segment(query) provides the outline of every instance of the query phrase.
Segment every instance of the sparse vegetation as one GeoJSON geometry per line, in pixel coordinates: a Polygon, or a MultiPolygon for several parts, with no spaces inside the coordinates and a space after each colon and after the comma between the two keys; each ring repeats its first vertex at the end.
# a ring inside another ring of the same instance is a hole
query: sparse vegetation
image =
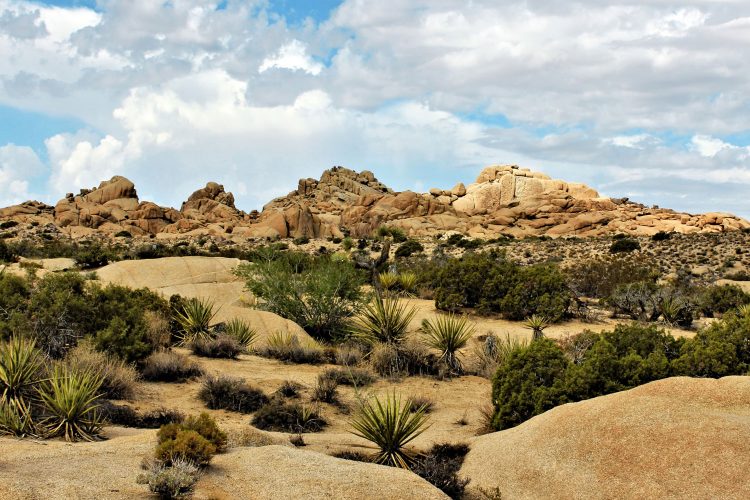
{"type": "Polygon", "coordinates": [[[280,400],[272,400],[255,413],[252,420],[252,424],[259,429],[272,431],[296,433],[316,432],[320,431],[328,424],[320,414],[317,408],[313,406],[308,406],[296,403],[284,402],[280,400]]]}
{"type": "Polygon", "coordinates": [[[312,343],[304,344],[300,341],[297,335],[281,332],[277,332],[268,337],[266,345],[256,349],[256,353],[261,356],[294,363],[319,364],[325,362],[324,352],[320,347],[312,343]]]}
{"type": "Polygon", "coordinates": [[[202,375],[203,371],[198,364],[183,355],[173,351],[156,351],[144,361],[141,373],[144,379],[153,382],[181,382],[202,375]]]}
{"type": "Polygon", "coordinates": [[[243,379],[226,375],[208,375],[203,378],[198,397],[210,409],[222,409],[244,413],[252,413],[268,402],[268,398],[261,391],[250,386],[243,379]]]}
{"type": "Polygon", "coordinates": [[[204,357],[215,358],[236,359],[239,354],[243,351],[243,347],[236,338],[225,334],[221,334],[213,338],[198,338],[192,342],[191,347],[193,354],[204,357]]]}
{"type": "Polygon", "coordinates": [[[424,319],[421,327],[427,346],[440,351],[440,361],[444,362],[452,373],[458,374],[462,373],[462,364],[458,355],[460,350],[464,348],[472,337],[475,329],[465,316],[458,316],[451,314],[439,315],[432,319],[424,319]]]}

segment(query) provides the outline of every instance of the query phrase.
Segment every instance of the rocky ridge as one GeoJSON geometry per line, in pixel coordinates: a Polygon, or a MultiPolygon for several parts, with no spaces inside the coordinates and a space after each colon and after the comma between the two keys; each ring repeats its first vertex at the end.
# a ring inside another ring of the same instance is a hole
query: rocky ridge
{"type": "Polygon", "coordinates": [[[233,239],[302,237],[319,238],[368,235],[383,224],[400,228],[412,236],[426,236],[453,231],[476,237],[491,238],[503,234],[515,236],[595,236],[618,233],[648,236],[660,231],[683,233],[716,233],[750,228],[748,221],[726,213],[687,214],[631,202],[626,198],[606,198],[589,186],[552,179],[547,175],[513,165],[497,165],[484,168],[474,182],[467,187],[461,182],[449,190],[434,188],[427,193],[396,192],[379,182],[371,171],[358,172],[342,167],[334,167],[323,172],[320,179],[301,179],[296,190],[265,205],[262,211],[246,213],[236,208],[233,195],[214,181],[191,194],[178,210],[139,200],[135,187],[127,178],[116,176],[95,188],[82,190],[78,195],[68,194],[53,207],[34,201],[0,209],[0,219],[50,228],[73,237],[86,236],[96,232],[112,236],[125,231],[134,236],[219,235],[233,239]]]}

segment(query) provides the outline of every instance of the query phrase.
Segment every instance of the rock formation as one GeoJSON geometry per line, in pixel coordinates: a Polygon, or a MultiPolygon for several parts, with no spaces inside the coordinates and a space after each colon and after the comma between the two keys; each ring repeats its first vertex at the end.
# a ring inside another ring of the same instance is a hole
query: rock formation
{"type": "Polygon", "coordinates": [[[124,177],[117,176],[93,189],[81,191],[79,195],[68,194],[53,207],[35,201],[0,209],[0,219],[55,227],[74,237],[93,233],[116,234],[124,230],[135,236],[157,235],[223,235],[234,239],[303,237],[318,238],[368,235],[383,224],[399,227],[412,236],[426,236],[453,231],[476,237],[491,238],[503,234],[515,236],[594,236],[618,233],[648,236],[660,231],[686,233],[731,231],[750,228],[748,221],[725,213],[689,214],[633,203],[628,200],[601,197],[597,191],[583,184],[555,180],[543,175],[511,164],[484,168],[474,183],[467,186],[460,182],[448,190],[433,188],[427,193],[395,192],[376,179],[372,172],[337,167],[324,171],[320,179],[300,179],[296,190],[265,205],[261,213],[245,213],[235,207],[234,196],[217,183],[210,182],[190,195],[178,210],[139,200],[134,184],[124,177]]]}
{"type": "Polygon", "coordinates": [[[750,377],[727,377],[717,380],[680,377],[657,381],[626,391],[557,407],[514,428],[476,438],[459,473],[470,480],[469,489],[491,491],[498,487],[503,499],[588,498],[750,498],[750,479],[745,472],[750,462],[750,377]]]}

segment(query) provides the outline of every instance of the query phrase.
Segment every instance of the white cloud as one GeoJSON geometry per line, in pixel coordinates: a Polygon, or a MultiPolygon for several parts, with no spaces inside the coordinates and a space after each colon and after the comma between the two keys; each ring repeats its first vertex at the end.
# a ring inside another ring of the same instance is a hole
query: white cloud
{"type": "Polygon", "coordinates": [[[134,177],[144,196],[175,204],[198,185],[210,179],[246,187],[237,202],[249,207],[294,187],[297,176],[313,176],[335,163],[369,169],[398,188],[471,181],[485,162],[519,162],[564,178],[588,182],[615,196],[636,192],[665,206],[693,210],[715,200],[716,208],[750,214],[750,201],[743,196],[721,199],[727,187],[715,188],[714,180],[733,178],[742,186],[750,169],[748,144],[726,138],[746,135],[750,80],[750,2],[694,0],[688,5],[676,0],[565,1],[479,0],[344,1],[327,22],[292,26],[268,13],[265,0],[234,0],[218,11],[215,0],[184,0],[169,2],[110,0],[99,4],[100,10],[49,7],[31,2],[0,0],[0,104],[74,118],[86,124],[85,131],[57,135],[48,140],[51,196],[94,184],[116,172],[134,177]],[[466,117],[503,115],[510,124],[499,127],[466,117]],[[693,172],[712,172],[711,180],[699,181],[693,172]],[[680,196],[665,195],[666,187],[681,191],[680,196]]]}
{"type": "Polygon", "coordinates": [[[315,61],[307,55],[307,50],[305,45],[300,41],[295,39],[281,47],[275,55],[265,58],[259,67],[257,72],[262,73],[274,68],[287,69],[294,71],[300,70],[311,75],[317,75],[323,70],[323,65],[315,61]]]}
{"type": "Polygon", "coordinates": [[[0,147],[0,203],[4,206],[22,202],[31,198],[30,187],[30,181],[44,172],[44,166],[32,149],[28,147],[9,144],[0,147]]]}

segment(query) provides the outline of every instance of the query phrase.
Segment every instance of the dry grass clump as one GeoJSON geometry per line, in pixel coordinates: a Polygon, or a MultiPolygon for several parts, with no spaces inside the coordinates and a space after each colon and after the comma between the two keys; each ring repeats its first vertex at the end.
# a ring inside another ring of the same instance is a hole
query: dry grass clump
{"type": "Polygon", "coordinates": [[[276,332],[269,337],[266,345],[256,349],[256,353],[261,356],[265,357],[293,363],[318,364],[325,362],[325,355],[323,350],[319,346],[312,343],[302,344],[297,335],[280,332],[276,332]]]}
{"type": "Polygon", "coordinates": [[[421,410],[425,413],[428,414],[432,412],[434,408],[435,404],[433,400],[425,396],[415,396],[408,399],[407,401],[409,404],[408,409],[410,413],[415,413],[421,410]]]}
{"type": "Polygon", "coordinates": [[[428,351],[422,343],[416,342],[405,342],[399,345],[389,344],[379,344],[375,346],[370,354],[370,365],[377,374],[388,378],[395,379],[405,376],[417,376],[440,375],[441,371],[437,357],[428,351]]]}
{"type": "Polygon", "coordinates": [[[173,351],[158,351],[153,353],[144,361],[141,373],[145,380],[156,382],[180,382],[203,375],[203,370],[199,365],[185,356],[173,351]]]}
{"type": "Polygon", "coordinates": [[[144,317],[147,327],[147,333],[150,344],[157,348],[166,348],[170,346],[172,341],[172,335],[169,318],[160,312],[148,310],[144,312],[144,317]]]}
{"type": "Polygon", "coordinates": [[[239,430],[235,430],[228,432],[227,448],[248,447],[259,447],[275,445],[279,444],[279,441],[275,437],[255,428],[249,426],[239,430]]]}
{"type": "Polygon", "coordinates": [[[134,367],[115,357],[95,350],[89,342],[81,342],[79,345],[69,351],[65,359],[66,366],[79,371],[90,371],[96,373],[102,380],[100,391],[103,396],[110,399],[131,399],[135,396],[138,385],[138,374],[134,367]]]}
{"type": "Polygon", "coordinates": [[[201,388],[198,394],[198,398],[205,403],[209,409],[222,409],[244,413],[252,413],[268,402],[268,398],[259,390],[248,385],[244,379],[225,375],[208,375],[203,378],[201,388]]]}
{"type": "Polygon", "coordinates": [[[299,397],[299,394],[303,387],[300,383],[291,380],[287,380],[282,383],[282,385],[276,390],[276,394],[282,397],[287,398],[295,398],[299,397]]]}
{"type": "Polygon", "coordinates": [[[291,403],[278,400],[273,400],[255,413],[252,420],[252,424],[259,429],[271,431],[296,433],[317,432],[321,431],[327,424],[326,420],[322,416],[317,407],[304,405],[296,403],[291,403]]]}
{"type": "Polygon", "coordinates": [[[327,377],[325,373],[318,376],[317,381],[312,393],[311,400],[316,401],[332,404],[338,402],[338,381],[334,378],[327,377]]]}
{"type": "Polygon", "coordinates": [[[377,380],[376,376],[372,374],[369,370],[358,368],[348,368],[340,369],[332,368],[325,371],[320,375],[319,379],[327,379],[334,380],[337,384],[358,387],[362,387],[370,385],[377,380]]]}
{"type": "Polygon", "coordinates": [[[192,342],[191,347],[192,353],[198,356],[213,358],[234,359],[245,350],[244,346],[234,337],[224,334],[211,338],[198,338],[192,342]]]}
{"type": "Polygon", "coordinates": [[[178,458],[172,460],[170,467],[159,461],[151,461],[147,466],[147,470],[137,478],[137,483],[148,485],[150,492],[156,494],[160,498],[165,499],[182,498],[188,496],[193,490],[200,476],[200,469],[191,461],[178,458]]]}
{"type": "Polygon", "coordinates": [[[359,343],[348,342],[338,346],[336,349],[334,358],[335,364],[349,367],[359,365],[364,359],[366,352],[364,348],[359,343]]]}
{"type": "Polygon", "coordinates": [[[475,366],[472,371],[478,375],[487,378],[491,378],[495,373],[500,365],[514,352],[527,346],[529,342],[524,339],[514,338],[507,334],[504,338],[498,336],[493,333],[489,333],[482,340],[480,344],[474,348],[475,366]]]}
{"type": "Polygon", "coordinates": [[[128,405],[118,405],[108,401],[103,401],[100,407],[102,418],[111,424],[137,428],[158,428],[164,425],[172,423],[180,423],[185,419],[185,415],[178,410],[174,409],[161,408],[140,413],[128,405]]]}

